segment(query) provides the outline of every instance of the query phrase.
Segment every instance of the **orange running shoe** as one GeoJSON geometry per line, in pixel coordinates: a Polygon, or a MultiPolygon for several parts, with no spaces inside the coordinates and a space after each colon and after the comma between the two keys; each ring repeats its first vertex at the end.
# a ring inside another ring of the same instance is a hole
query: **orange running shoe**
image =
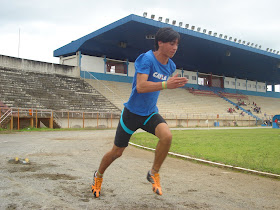
{"type": "Polygon", "coordinates": [[[103,179],[104,178],[98,178],[97,175],[97,171],[95,171],[93,179],[92,190],[93,193],[96,198],[98,198],[100,195],[101,187],[103,179]]]}
{"type": "Polygon", "coordinates": [[[162,191],[160,183],[160,178],[159,173],[153,174],[155,175],[151,174],[151,171],[148,171],[147,178],[148,181],[152,183],[153,190],[156,194],[161,195],[162,195],[162,191]]]}

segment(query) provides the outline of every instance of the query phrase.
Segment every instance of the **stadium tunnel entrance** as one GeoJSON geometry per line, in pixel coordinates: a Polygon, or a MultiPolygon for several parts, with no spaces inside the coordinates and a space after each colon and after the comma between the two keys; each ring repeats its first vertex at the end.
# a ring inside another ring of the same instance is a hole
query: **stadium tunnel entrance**
{"type": "Polygon", "coordinates": [[[198,73],[198,85],[207,86],[209,87],[224,88],[224,77],[215,75],[211,74],[213,73],[208,74],[202,73],[198,73]]]}
{"type": "Polygon", "coordinates": [[[280,115],[275,115],[272,120],[272,128],[280,129],[280,115]]]}

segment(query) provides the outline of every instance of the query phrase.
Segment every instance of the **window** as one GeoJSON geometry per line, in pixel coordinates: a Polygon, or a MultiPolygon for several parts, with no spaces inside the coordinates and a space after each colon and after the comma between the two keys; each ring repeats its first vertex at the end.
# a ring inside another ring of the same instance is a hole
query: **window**
{"type": "Polygon", "coordinates": [[[196,76],[192,76],[192,80],[196,80],[196,76]]]}
{"type": "Polygon", "coordinates": [[[112,73],[128,74],[127,73],[127,66],[125,62],[121,62],[115,61],[107,60],[106,64],[107,70],[105,71],[112,73]]]}
{"type": "Polygon", "coordinates": [[[248,84],[248,88],[251,88],[251,84],[248,84]]]}
{"type": "Polygon", "coordinates": [[[240,88],[240,86],[241,85],[239,81],[238,83],[237,84],[240,88]]]}
{"type": "Polygon", "coordinates": [[[266,90],[266,88],[267,87],[263,86],[263,89],[266,90]]]}
{"type": "Polygon", "coordinates": [[[189,75],[184,75],[185,78],[189,79],[189,75]]]}
{"type": "Polygon", "coordinates": [[[253,88],[256,88],[256,85],[254,85],[253,88]]]}
{"type": "Polygon", "coordinates": [[[229,85],[229,81],[225,81],[225,84],[228,85],[229,85]]]}
{"type": "Polygon", "coordinates": [[[258,89],[261,89],[261,87],[262,86],[258,85],[258,89]]]}
{"type": "Polygon", "coordinates": [[[246,87],[246,83],[243,83],[242,86],[245,87],[246,87]]]}
{"type": "Polygon", "coordinates": [[[235,85],[235,82],[233,81],[230,83],[233,85],[235,85]]]}

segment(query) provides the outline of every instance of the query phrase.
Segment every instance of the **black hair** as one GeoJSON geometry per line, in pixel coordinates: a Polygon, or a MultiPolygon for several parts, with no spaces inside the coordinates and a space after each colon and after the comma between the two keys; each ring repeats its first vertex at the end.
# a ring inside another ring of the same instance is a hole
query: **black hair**
{"type": "Polygon", "coordinates": [[[173,28],[167,27],[163,27],[165,28],[160,28],[156,34],[155,37],[155,49],[158,50],[159,46],[158,47],[158,42],[160,41],[164,43],[170,42],[178,40],[178,42],[180,41],[180,37],[179,33],[172,29],[173,28]]]}

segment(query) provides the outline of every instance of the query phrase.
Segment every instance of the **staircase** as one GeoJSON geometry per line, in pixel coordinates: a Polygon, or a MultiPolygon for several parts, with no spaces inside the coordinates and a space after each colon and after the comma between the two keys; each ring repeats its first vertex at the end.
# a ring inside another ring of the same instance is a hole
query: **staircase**
{"type": "Polygon", "coordinates": [[[250,116],[251,116],[257,120],[257,123],[259,123],[259,121],[262,122],[262,119],[248,111],[242,107],[232,101],[227,98],[223,96],[219,96],[222,98],[226,101],[235,106],[236,107],[237,107],[241,110],[248,114],[250,116]]]}
{"type": "Polygon", "coordinates": [[[12,112],[11,109],[9,109],[5,112],[2,112],[2,108],[1,110],[0,125],[0,127],[4,129],[7,128],[7,125],[10,121],[12,116],[12,112]]]}
{"type": "MultiPolygon", "coordinates": [[[[40,123],[41,121],[46,127],[50,127],[49,123],[50,125],[50,120],[46,118],[44,119],[40,119],[40,123]]],[[[58,122],[54,119],[53,122],[53,127],[54,129],[58,128],[62,128],[61,127],[58,122]]]]}
{"type": "Polygon", "coordinates": [[[8,124],[9,124],[10,120],[11,120],[11,116],[10,116],[6,117],[6,118],[2,120],[2,117],[0,123],[0,128],[6,129],[8,124]]]}

